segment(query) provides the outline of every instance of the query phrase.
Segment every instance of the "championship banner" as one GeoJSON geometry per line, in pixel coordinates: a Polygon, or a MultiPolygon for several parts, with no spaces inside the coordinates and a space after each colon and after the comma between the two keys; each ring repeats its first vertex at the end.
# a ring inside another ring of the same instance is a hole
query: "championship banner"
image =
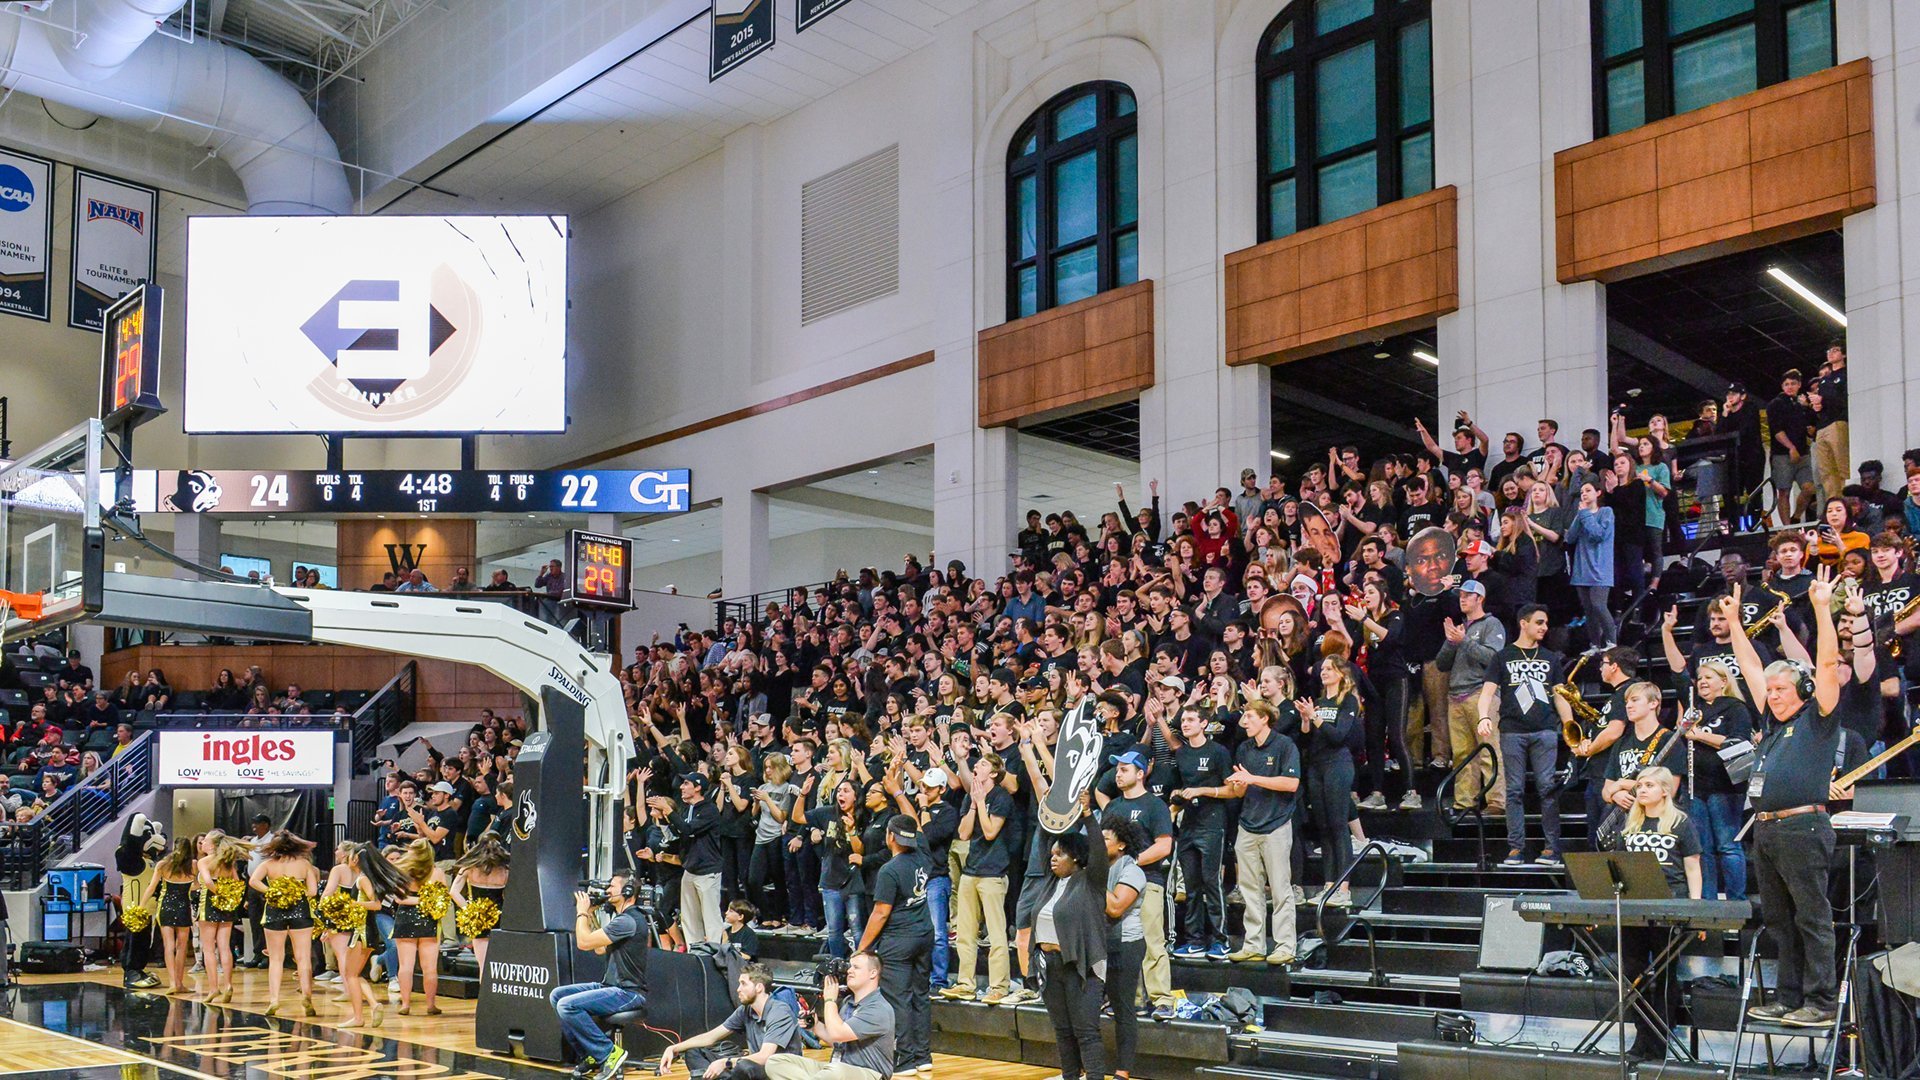
{"type": "Polygon", "coordinates": [[[1038,808],[1038,819],[1043,829],[1055,834],[1070,831],[1081,819],[1080,797],[1092,787],[1101,770],[1104,742],[1092,696],[1087,696],[1069,712],[1061,725],[1054,749],[1053,775],[1054,781],[1038,808]]]}
{"type": "Polygon", "coordinates": [[[774,0],[714,0],[711,17],[710,83],[775,43],[774,0]]]}
{"type": "Polygon", "coordinates": [[[0,312],[49,321],[49,289],[52,222],[51,205],[54,167],[51,161],[0,148],[0,312]]]}
{"type": "Polygon", "coordinates": [[[795,21],[797,31],[804,31],[820,19],[848,3],[850,0],[797,0],[797,5],[795,21]]]}
{"type": "Polygon", "coordinates": [[[159,196],[156,189],[76,169],[72,228],[69,327],[99,332],[104,326],[104,311],[111,303],[141,283],[152,280],[155,273],[155,216],[159,196]]]}

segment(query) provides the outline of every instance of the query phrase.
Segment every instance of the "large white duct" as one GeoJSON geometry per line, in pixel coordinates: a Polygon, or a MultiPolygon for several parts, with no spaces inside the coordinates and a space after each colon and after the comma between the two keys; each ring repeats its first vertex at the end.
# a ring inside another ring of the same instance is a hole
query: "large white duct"
{"type": "Polygon", "coordinates": [[[180,0],[77,0],[79,25],[87,35],[76,47],[69,33],[15,15],[0,20],[0,85],[201,146],[228,163],[238,175],[253,214],[333,214],[350,212],[353,200],[335,142],[294,86],[251,57],[231,47],[207,41],[191,44],[153,32],[157,23],[180,6],[180,0]]]}

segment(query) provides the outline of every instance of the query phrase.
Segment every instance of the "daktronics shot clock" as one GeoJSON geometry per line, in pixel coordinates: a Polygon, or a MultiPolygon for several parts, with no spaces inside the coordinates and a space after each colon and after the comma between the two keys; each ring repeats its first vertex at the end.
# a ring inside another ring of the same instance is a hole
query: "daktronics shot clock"
{"type": "Polygon", "coordinates": [[[99,415],[105,426],[131,428],[166,410],[158,395],[161,330],[163,309],[161,288],[148,282],[134,288],[113,303],[104,313],[101,390],[99,415]]]}
{"type": "Polygon", "coordinates": [[[623,536],[609,536],[573,529],[569,534],[567,569],[569,578],[569,599],[576,603],[627,610],[633,606],[631,575],[633,540],[623,536]]]}

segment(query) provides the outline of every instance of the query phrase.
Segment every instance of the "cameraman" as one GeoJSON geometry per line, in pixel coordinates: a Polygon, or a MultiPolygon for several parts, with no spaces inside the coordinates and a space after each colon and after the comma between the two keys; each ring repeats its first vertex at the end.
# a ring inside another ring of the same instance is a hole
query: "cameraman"
{"type": "Polygon", "coordinates": [[[872,899],[874,908],[860,940],[859,951],[873,951],[884,963],[881,991],[899,1021],[895,1065],[903,1073],[925,1067],[931,1072],[930,976],[934,934],[927,907],[927,889],[932,871],[928,858],[920,849],[920,828],[915,818],[899,813],[889,821],[885,838],[892,857],[879,870],[872,899]]]}
{"type": "Polygon", "coordinates": [[[574,1077],[614,1080],[622,1075],[628,1056],[595,1021],[613,1013],[645,1007],[647,935],[634,901],[638,884],[630,870],[616,870],[608,881],[606,904],[614,913],[604,926],[595,927],[592,915],[594,904],[586,892],[576,892],[575,948],[607,956],[605,975],[600,983],[579,983],[555,987],[548,999],[558,1015],[565,1040],[581,1054],[581,1062],[573,1071],[574,1077]]]}
{"type": "Polygon", "coordinates": [[[666,1047],[657,1070],[662,1075],[671,1070],[675,1055],[685,1053],[690,1076],[698,1072],[708,1080],[731,1076],[740,1078],[762,1076],[768,1060],[776,1053],[800,1054],[803,1048],[798,1018],[792,1005],[772,995],[772,976],[764,964],[747,964],[739,974],[736,989],[740,1006],[719,1026],[666,1047]],[[756,1048],[749,1054],[739,1054],[739,1046],[756,1048]]]}
{"type": "Polygon", "coordinates": [[[871,952],[858,952],[849,963],[846,983],[853,999],[841,1002],[839,982],[827,977],[822,981],[822,1001],[815,1032],[825,1042],[833,1044],[831,1060],[823,1062],[796,1054],[774,1054],[764,1067],[769,1080],[891,1080],[896,1047],[894,1010],[878,990],[883,962],[871,952]]]}

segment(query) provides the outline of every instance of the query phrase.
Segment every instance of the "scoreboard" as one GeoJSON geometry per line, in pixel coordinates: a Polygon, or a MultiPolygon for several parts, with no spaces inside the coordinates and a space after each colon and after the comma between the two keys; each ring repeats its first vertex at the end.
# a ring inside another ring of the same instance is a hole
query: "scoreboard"
{"type": "Polygon", "coordinates": [[[573,529],[569,534],[567,567],[569,579],[568,598],[575,603],[621,609],[633,608],[633,595],[630,572],[632,561],[633,539],[623,536],[598,534],[573,529]]]}
{"type": "Polygon", "coordinates": [[[468,514],[510,512],[647,514],[684,512],[690,509],[691,470],[501,470],[348,470],[326,471],[216,470],[133,470],[123,497],[131,497],[136,511],[146,513],[194,512],[215,514],[384,513],[468,514]]]}
{"type": "Polygon", "coordinates": [[[110,428],[135,426],[165,410],[158,395],[163,307],[161,288],[148,282],[132,289],[104,311],[101,388],[98,416],[110,428]]]}

